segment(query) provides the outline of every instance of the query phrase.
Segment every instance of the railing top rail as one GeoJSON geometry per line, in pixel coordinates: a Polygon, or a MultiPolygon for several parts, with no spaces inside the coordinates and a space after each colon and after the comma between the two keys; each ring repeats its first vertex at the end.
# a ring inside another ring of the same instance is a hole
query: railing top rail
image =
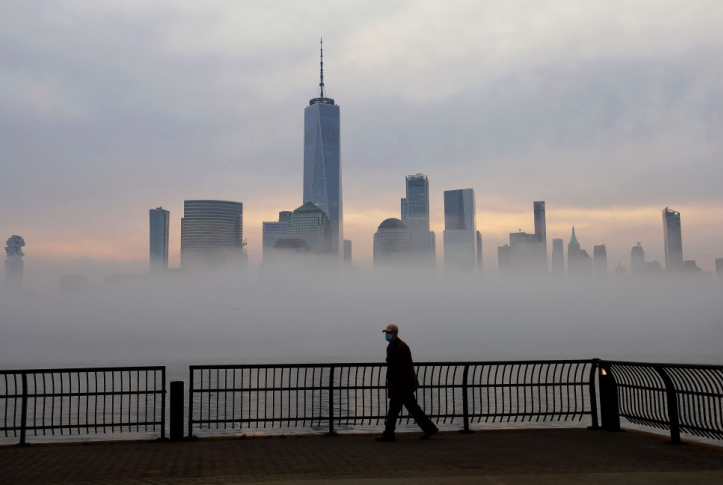
{"type": "Polygon", "coordinates": [[[699,364],[691,364],[669,363],[643,362],[623,361],[601,360],[601,364],[625,365],[639,367],[658,367],[677,368],[700,369],[723,370],[723,365],[699,364]]]}
{"type": "MultiPolygon", "coordinates": [[[[249,369],[266,368],[270,369],[277,368],[319,368],[342,367],[381,367],[386,366],[386,362],[356,362],[318,363],[263,364],[234,364],[220,365],[216,364],[204,365],[189,365],[190,370],[213,369],[249,369]]],[[[562,359],[560,360],[520,360],[498,361],[473,361],[415,362],[415,366],[454,366],[477,365],[508,365],[531,364],[585,364],[597,361],[599,359],[562,359]]]]}
{"type": "Polygon", "coordinates": [[[94,372],[127,371],[161,371],[167,368],[164,366],[134,366],[130,367],[87,367],[65,368],[26,369],[0,370],[0,375],[11,374],[20,374],[61,373],[94,372]]]}

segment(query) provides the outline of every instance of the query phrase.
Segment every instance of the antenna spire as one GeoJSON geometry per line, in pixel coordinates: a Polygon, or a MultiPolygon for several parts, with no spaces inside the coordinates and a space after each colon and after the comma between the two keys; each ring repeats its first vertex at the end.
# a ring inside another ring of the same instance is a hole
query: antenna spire
{"type": "Polygon", "coordinates": [[[320,62],[320,96],[321,98],[325,98],[324,88],[323,69],[323,38],[321,38],[321,42],[320,43],[321,47],[320,51],[321,55],[320,62]]]}

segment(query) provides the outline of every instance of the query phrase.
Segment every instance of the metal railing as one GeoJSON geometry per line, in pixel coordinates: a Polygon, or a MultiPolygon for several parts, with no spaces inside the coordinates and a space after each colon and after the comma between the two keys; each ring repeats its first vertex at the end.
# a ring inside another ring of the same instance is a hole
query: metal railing
{"type": "MultiPolygon", "coordinates": [[[[188,405],[188,435],[193,436],[195,424],[200,429],[210,429],[251,427],[262,428],[278,426],[324,428],[331,434],[338,426],[383,424],[387,413],[386,364],[359,363],[355,364],[330,364],[190,366],[188,405]]],[[[506,421],[580,420],[585,416],[590,416],[593,426],[597,428],[597,403],[595,385],[596,360],[560,360],[452,363],[417,363],[416,368],[420,386],[416,398],[429,417],[438,423],[461,422],[463,431],[469,431],[471,423],[506,421]]],[[[400,422],[410,423],[411,416],[401,414],[400,422]]]]}
{"type": "MultiPolygon", "coordinates": [[[[175,405],[166,406],[166,367],[115,367],[0,371],[0,433],[26,444],[27,434],[54,436],[160,432],[160,438],[166,438],[166,420],[170,412],[171,438],[184,437],[183,416],[187,412],[187,437],[198,431],[247,428],[309,428],[330,433],[345,426],[382,426],[387,415],[386,365],[382,363],[338,364],[189,366],[188,402],[184,407],[182,382],[176,391],[175,405]]],[[[458,425],[465,432],[474,424],[503,422],[579,421],[588,416],[593,428],[598,428],[598,401],[602,429],[619,430],[621,416],[633,424],[669,430],[672,443],[680,443],[681,433],[717,440],[723,439],[723,366],[588,360],[417,363],[416,368],[420,386],[416,394],[419,404],[435,423],[458,425]]],[[[412,419],[406,412],[400,415],[400,423],[412,423],[412,419]]]]}
{"type": "Polygon", "coordinates": [[[19,437],[20,444],[25,444],[28,431],[37,435],[99,434],[155,431],[160,427],[160,437],[165,439],[165,419],[166,377],[165,366],[149,367],[122,367],[43,369],[0,371],[0,432],[6,437],[19,437]]]}
{"type": "MultiPolygon", "coordinates": [[[[601,388],[606,385],[615,398],[611,405],[617,407],[610,413],[612,424],[603,427],[619,428],[619,417],[623,417],[635,424],[670,430],[672,443],[680,443],[680,433],[685,432],[696,436],[713,439],[723,439],[723,366],[643,363],[636,362],[600,361],[601,375],[601,388]]],[[[603,402],[610,400],[600,397],[603,402]]]]}

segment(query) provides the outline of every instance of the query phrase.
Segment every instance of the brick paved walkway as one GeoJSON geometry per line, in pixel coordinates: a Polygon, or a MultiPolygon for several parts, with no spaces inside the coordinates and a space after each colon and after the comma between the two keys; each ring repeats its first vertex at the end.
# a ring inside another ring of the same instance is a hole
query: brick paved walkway
{"type": "Polygon", "coordinates": [[[420,441],[417,434],[400,434],[396,443],[375,443],[370,435],[344,435],[331,438],[321,436],[251,439],[211,439],[183,442],[140,442],[42,445],[0,448],[0,484],[51,484],[68,483],[97,484],[227,484],[258,481],[276,483],[295,481],[313,483],[323,480],[333,480],[348,484],[529,483],[723,483],[723,450],[697,445],[672,446],[659,439],[633,432],[617,433],[579,429],[556,429],[552,430],[490,430],[473,434],[441,433],[430,441],[420,441]]]}

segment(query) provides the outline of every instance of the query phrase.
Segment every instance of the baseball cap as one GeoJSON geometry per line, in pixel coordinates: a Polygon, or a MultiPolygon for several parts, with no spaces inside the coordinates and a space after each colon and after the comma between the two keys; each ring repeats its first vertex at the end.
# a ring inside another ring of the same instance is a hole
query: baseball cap
{"type": "Polygon", "coordinates": [[[383,332],[388,333],[398,332],[398,326],[394,324],[389,324],[383,331],[383,332]]]}

